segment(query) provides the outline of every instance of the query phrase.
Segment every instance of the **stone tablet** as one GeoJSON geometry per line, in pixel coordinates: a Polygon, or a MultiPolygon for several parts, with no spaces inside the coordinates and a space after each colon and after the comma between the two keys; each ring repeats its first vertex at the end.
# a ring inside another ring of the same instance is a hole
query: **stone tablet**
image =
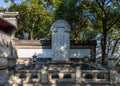
{"type": "Polygon", "coordinates": [[[51,28],[52,34],[52,60],[55,61],[67,61],[69,57],[70,44],[69,35],[70,29],[70,25],[64,20],[60,20],[62,19],[55,21],[52,26],[51,28]]]}

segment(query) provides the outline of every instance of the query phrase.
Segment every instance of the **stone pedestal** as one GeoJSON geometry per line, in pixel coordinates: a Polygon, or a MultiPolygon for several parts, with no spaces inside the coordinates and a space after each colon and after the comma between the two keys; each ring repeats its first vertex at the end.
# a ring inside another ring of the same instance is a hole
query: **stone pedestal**
{"type": "Polygon", "coordinates": [[[58,20],[54,22],[51,28],[52,34],[52,60],[55,61],[67,61],[69,57],[70,44],[69,35],[70,29],[70,25],[64,20],[58,20]]]}

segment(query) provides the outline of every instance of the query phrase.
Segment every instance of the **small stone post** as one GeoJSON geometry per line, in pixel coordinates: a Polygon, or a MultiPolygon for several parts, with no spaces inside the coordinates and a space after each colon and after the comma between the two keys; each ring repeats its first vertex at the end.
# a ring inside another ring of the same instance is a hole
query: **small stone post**
{"type": "Polygon", "coordinates": [[[112,69],[111,71],[110,69],[110,84],[117,84],[118,76],[118,75],[117,71],[112,69]]]}
{"type": "Polygon", "coordinates": [[[47,71],[47,67],[44,66],[42,70],[41,71],[41,83],[43,84],[47,84],[48,82],[48,78],[47,71]]]}
{"type": "Polygon", "coordinates": [[[76,77],[76,81],[75,82],[77,83],[81,83],[81,72],[80,67],[76,67],[76,74],[75,72],[76,77]]]}
{"type": "Polygon", "coordinates": [[[113,62],[111,66],[112,69],[110,71],[110,84],[117,84],[118,74],[116,70],[115,69],[115,64],[113,62]]]}

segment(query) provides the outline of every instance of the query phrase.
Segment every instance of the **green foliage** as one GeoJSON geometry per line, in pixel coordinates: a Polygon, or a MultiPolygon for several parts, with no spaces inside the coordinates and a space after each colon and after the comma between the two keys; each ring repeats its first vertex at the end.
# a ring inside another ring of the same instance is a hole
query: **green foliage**
{"type": "Polygon", "coordinates": [[[10,0],[5,0],[3,1],[7,3],[9,1],[10,0]]]}
{"type": "Polygon", "coordinates": [[[67,20],[70,24],[72,28],[71,34],[71,38],[75,40],[80,40],[93,39],[96,35],[97,34],[102,34],[101,40],[102,58],[102,64],[104,65],[105,61],[106,63],[107,51],[107,40],[108,36],[110,36],[115,39],[114,41],[119,39],[119,35],[118,37],[115,37],[114,34],[117,34],[113,32],[117,32],[118,35],[119,30],[117,30],[117,27],[119,27],[120,19],[120,3],[118,2],[113,2],[110,0],[67,0],[69,1],[63,0],[53,0],[54,5],[55,9],[54,16],[55,21],[57,19],[62,19],[60,18],[67,20]]]}
{"type": "Polygon", "coordinates": [[[17,0],[4,0],[4,2],[8,3],[10,1],[12,3],[13,3],[17,0]]]}
{"type": "Polygon", "coordinates": [[[52,20],[51,14],[46,10],[45,9],[40,1],[36,0],[31,0],[28,5],[26,2],[22,2],[22,3],[18,5],[14,4],[11,4],[10,8],[8,9],[11,11],[17,11],[19,12],[18,27],[16,32],[16,36],[19,37],[19,35],[22,39],[23,37],[23,33],[29,33],[30,36],[29,36],[31,40],[36,38],[36,37],[40,38],[41,37],[50,38],[50,28],[49,30],[52,20]]]}
{"type": "Polygon", "coordinates": [[[86,32],[86,30],[85,28],[87,28],[88,22],[88,18],[87,14],[86,16],[87,12],[85,9],[83,2],[78,0],[66,0],[68,1],[64,0],[53,0],[53,4],[55,9],[54,12],[54,20],[60,19],[64,19],[68,21],[71,26],[72,29],[71,34],[71,38],[72,40],[76,40],[76,41],[89,39],[86,34],[85,36],[84,33],[88,34],[86,32]]]}
{"type": "MultiPolygon", "coordinates": [[[[9,9],[9,10],[14,11],[19,11],[18,27],[16,33],[17,37],[25,32],[26,32],[30,34],[30,39],[34,38],[37,36],[48,38],[50,38],[50,27],[53,21],[57,20],[58,19],[64,19],[68,21],[71,26],[72,30],[70,35],[72,40],[77,40],[75,41],[82,40],[89,40],[94,39],[97,34],[102,34],[101,41],[102,56],[102,60],[103,64],[106,62],[107,52],[107,46],[111,44],[109,43],[107,43],[108,35],[112,41],[116,41],[114,46],[118,45],[116,44],[119,39],[120,35],[120,29],[119,31],[120,25],[120,3],[118,2],[114,2],[110,0],[30,0],[28,4],[25,2],[29,0],[24,0],[21,4],[17,5],[12,3],[9,9]],[[51,11],[47,10],[46,9],[51,5],[52,5],[54,10],[51,11]]],[[[15,0],[10,0],[13,1],[15,0]]],[[[8,0],[4,0],[6,1],[8,0]]]]}
{"type": "MultiPolygon", "coordinates": [[[[106,47],[110,45],[110,43],[107,43],[108,36],[111,37],[112,37],[112,35],[116,30],[117,29],[116,26],[119,22],[120,24],[120,14],[119,16],[120,10],[120,4],[117,2],[113,2],[110,0],[100,0],[102,1],[98,0],[94,1],[89,0],[89,5],[87,1],[86,4],[87,5],[89,6],[87,7],[90,12],[90,13],[94,18],[95,20],[94,21],[90,21],[92,24],[92,26],[97,33],[101,33],[102,34],[101,41],[102,57],[102,65],[103,63],[103,66],[106,61],[107,56],[108,54],[107,55],[107,50],[111,49],[108,47],[106,47]]],[[[118,40],[117,37],[116,40],[118,40]]],[[[115,44],[116,46],[116,41],[115,44]]]]}

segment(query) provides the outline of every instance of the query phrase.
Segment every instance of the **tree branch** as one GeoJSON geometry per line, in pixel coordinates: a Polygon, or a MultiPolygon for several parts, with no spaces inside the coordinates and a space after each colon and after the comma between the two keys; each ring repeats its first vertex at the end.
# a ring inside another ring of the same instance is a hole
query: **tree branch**
{"type": "Polygon", "coordinates": [[[116,41],[113,47],[113,49],[111,55],[113,55],[115,50],[116,46],[120,39],[120,36],[116,41]]]}
{"type": "Polygon", "coordinates": [[[108,29],[108,30],[120,20],[120,16],[111,24],[110,25],[107,29],[108,29]]]}
{"type": "Polygon", "coordinates": [[[112,0],[109,0],[105,5],[107,6],[111,1],[112,0]]]}
{"type": "Polygon", "coordinates": [[[100,8],[102,8],[102,7],[98,0],[96,0],[96,1],[100,8]]]}
{"type": "MultiPolygon", "coordinates": [[[[107,20],[107,16],[104,5],[101,5],[98,0],[96,0],[96,1],[98,5],[102,11],[102,16],[101,17],[105,19],[106,20],[107,20]]],[[[103,2],[103,4],[105,4],[105,0],[103,2]]]]}

